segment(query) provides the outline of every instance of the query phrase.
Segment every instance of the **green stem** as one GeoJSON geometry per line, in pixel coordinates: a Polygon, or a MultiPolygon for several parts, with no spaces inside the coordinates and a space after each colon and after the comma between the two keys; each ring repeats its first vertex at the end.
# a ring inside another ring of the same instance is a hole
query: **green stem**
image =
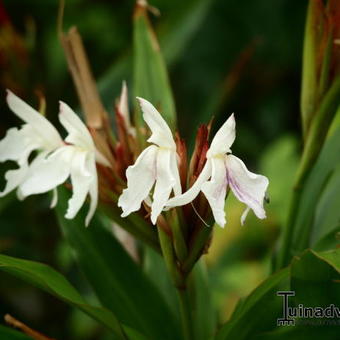
{"type": "Polygon", "coordinates": [[[193,325],[192,315],[191,311],[189,295],[187,290],[183,290],[179,289],[177,290],[178,294],[180,303],[180,309],[182,324],[183,329],[184,337],[187,340],[193,340],[194,338],[194,333],[192,325],[193,325]]]}
{"type": "Polygon", "coordinates": [[[211,235],[213,228],[211,227],[204,226],[200,226],[198,231],[197,232],[194,236],[192,242],[191,241],[192,246],[190,250],[187,258],[182,267],[182,271],[185,273],[190,273],[197,260],[198,260],[202,253],[207,243],[207,242],[211,235]]]}
{"type": "Polygon", "coordinates": [[[294,255],[292,251],[291,246],[293,239],[293,227],[295,224],[295,218],[297,214],[298,209],[301,195],[301,188],[296,188],[293,193],[293,195],[290,202],[289,213],[286,226],[283,230],[282,241],[275,268],[277,270],[284,267],[289,264],[289,262],[293,255],[294,255]]]}
{"type": "Polygon", "coordinates": [[[184,237],[182,228],[182,224],[180,224],[178,216],[176,209],[173,209],[172,211],[167,214],[170,215],[171,213],[171,229],[173,234],[174,242],[174,247],[176,255],[179,261],[182,262],[187,258],[188,252],[188,251],[184,237]]]}
{"type": "Polygon", "coordinates": [[[297,173],[296,178],[293,195],[290,206],[287,224],[283,231],[282,238],[282,242],[276,265],[276,269],[279,269],[289,264],[290,261],[293,254],[291,248],[293,240],[293,233],[295,224],[295,220],[300,202],[302,189],[305,182],[319,155],[325,141],[329,127],[340,103],[340,76],[334,80],[332,85],[324,97],[318,110],[312,122],[297,173]]]}
{"type": "Polygon", "coordinates": [[[194,340],[193,333],[193,326],[192,322],[190,302],[187,290],[186,281],[179,268],[177,264],[174,248],[172,244],[172,239],[162,228],[158,227],[158,231],[159,239],[165,263],[168,271],[171,277],[175,287],[178,293],[180,304],[180,311],[181,319],[185,340],[194,340]]]}

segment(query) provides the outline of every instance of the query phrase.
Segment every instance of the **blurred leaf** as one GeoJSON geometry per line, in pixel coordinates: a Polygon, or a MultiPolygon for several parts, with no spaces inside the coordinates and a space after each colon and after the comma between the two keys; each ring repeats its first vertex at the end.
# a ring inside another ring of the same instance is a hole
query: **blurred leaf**
{"type": "Polygon", "coordinates": [[[339,203],[338,199],[340,195],[340,163],[330,176],[327,182],[319,199],[315,214],[314,227],[312,231],[310,242],[313,247],[318,241],[323,239],[333,233],[333,244],[326,245],[329,248],[321,248],[319,242],[319,250],[331,249],[335,248],[338,243],[339,245],[339,240],[336,239],[336,235],[340,230],[340,214],[339,203]]]}
{"type": "Polygon", "coordinates": [[[270,184],[268,190],[268,194],[270,199],[270,203],[267,207],[271,216],[273,211],[281,224],[285,223],[291,196],[291,190],[293,186],[293,178],[297,168],[298,163],[297,146],[297,140],[292,136],[282,136],[269,146],[264,152],[261,159],[261,173],[265,174],[270,180],[270,184]]]}
{"type": "Polygon", "coordinates": [[[148,247],[144,247],[143,260],[143,269],[146,274],[161,293],[175,316],[178,316],[179,305],[178,301],[178,297],[176,291],[165,266],[165,263],[161,255],[157,253],[152,249],[148,247]]]}
{"type": "Polygon", "coordinates": [[[305,306],[317,307],[315,306],[325,307],[331,304],[339,305],[340,301],[340,286],[339,282],[340,276],[340,249],[326,252],[315,252],[311,250],[308,250],[303,253],[301,257],[297,257],[292,261],[291,270],[291,289],[295,292],[295,296],[292,300],[297,299],[295,305],[302,304],[305,306]]]}
{"type": "Polygon", "coordinates": [[[152,339],[175,339],[178,335],[178,328],[168,307],[155,286],[149,280],[142,271],[126,252],[114,237],[103,225],[97,215],[94,219],[90,227],[86,228],[84,224],[85,208],[74,220],[68,220],[63,217],[70,195],[64,188],[58,192],[60,196],[57,212],[58,219],[65,238],[73,249],[78,263],[97,295],[103,306],[113,311],[121,322],[139,331],[152,339]]]}
{"type": "MultiPolygon", "coordinates": [[[[160,111],[170,127],[174,130],[176,126],[176,120],[175,105],[172,92],[170,85],[166,67],[157,39],[149,20],[146,7],[137,3],[134,15],[134,95],[147,99],[160,111]]],[[[135,123],[138,128],[144,126],[144,122],[142,118],[140,108],[136,105],[135,123]]]]}
{"type": "Polygon", "coordinates": [[[70,305],[80,309],[116,333],[120,338],[124,339],[119,322],[111,312],[105,309],[92,306],[87,304],[83,298],[73,286],[59,273],[47,265],[41,263],[19,259],[0,254],[0,269],[13,275],[61,299],[70,305]]]}
{"type": "Polygon", "coordinates": [[[254,337],[254,340],[270,340],[274,339],[277,340],[302,340],[300,339],[317,340],[323,339],[332,340],[337,340],[338,337],[334,330],[335,329],[323,327],[303,326],[295,326],[293,327],[284,327],[278,328],[273,331],[260,334],[254,337]]]}
{"type": "MultiPolygon", "coordinates": [[[[292,250],[292,254],[296,254],[304,249],[317,243],[319,237],[328,231],[319,230],[316,232],[312,231],[322,228],[315,221],[315,214],[321,196],[324,192],[327,183],[330,179],[333,172],[340,162],[340,129],[338,129],[326,142],[322,151],[307,180],[306,181],[302,192],[299,206],[293,229],[292,250]],[[314,236],[312,245],[310,240],[312,233],[314,236]]],[[[330,211],[328,206],[324,206],[325,211],[322,213],[326,214],[330,211]]],[[[331,190],[339,190],[338,187],[331,190]]],[[[321,211],[318,212],[320,215],[321,211]]],[[[332,209],[337,209],[336,207],[332,209]]]]}
{"type": "Polygon", "coordinates": [[[32,338],[18,331],[11,329],[11,328],[0,325],[0,336],[1,340],[32,340],[32,338]]]}
{"type": "MultiPolygon", "coordinates": [[[[312,339],[318,339],[322,338],[333,339],[338,339],[338,325],[334,324],[334,326],[318,324],[318,327],[307,327],[297,318],[295,327],[277,327],[277,318],[282,317],[282,298],[276,295],[277,291],[284,290],[290,290],[295,291],[295,297],[290,299],[290,307],[294,303],[295,306],[302,304],[307,307],[325,307],[331,304],[339,305],[340,301],[340,287],[339,283],[340,273],[340,249],[324,252],[317,252],[310,250],[305,251],[301,256],[294,259],[290,267],[281,270],[270,277],[265,281],[252,293],[245,299],[240,302],[229,321],[223,326],[217,334],[216,340],[233,339],[239,340],[252,338],[259,340],[271,339],[275,338],[282,339],[308,339],[310,334],[312,339]],[[311,328],[316,329],[314,333],[309,332],[311,328]]],[[[324,319],[317,319],[316,321],[321,321],[324,319]]]]}
{"type": "Polygon", "coordinates": [[[257,332],[268,330],[268,326],[272,329],[276,324],[276,320],[279,316],[282,309],[282,303],[281,298],[276,295],[276,291],[285,290],[289,287],[289,267],[282,270],[271,276],[243,301],[239,305],[228,322],[220,329],[216,336],[216,340],[233,339],[237,339],[239,340],[253,338],[257,332]]]}
{"type": "MultiPolygon", "coordinates": [[[[181,10],[169,11],[170,16],[168,20],[162,20],[159,31],[160,43],[166,64],[169,65],[176,61],[180,57],[188,43],[200,27],[203,20],[207,14],[211,4],[215,0],[189,0],[182,4],[181,10]]],[[[118,93],[123,79],[127,80],[131,77],[130,70],[132,67],[132,55],[128,52],[123,55],[119,60],[112,64],[99,81],[99,91],[107,108],[111,108],[113,101],[113,94],[118,93]]]]}
{"type": "Polygon", "coordinates": [[[213,304],[212,297],[212,293],[208,275],[207,268],[205,262],[202,260],[196,264],[192,273],[192,289],[193,293],[191,297],[191,304],[193,307],[193,317],[195,328],[195,339],[200,340],[198,339],[204,340],[209,339],[214,333],[216,328],[217,320],[217,312],[213,304]]]}

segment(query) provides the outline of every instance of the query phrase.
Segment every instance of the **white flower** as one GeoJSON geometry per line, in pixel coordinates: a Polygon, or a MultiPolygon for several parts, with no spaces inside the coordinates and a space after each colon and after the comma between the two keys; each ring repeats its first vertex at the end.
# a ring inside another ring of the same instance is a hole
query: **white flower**
{"type": "Polygon", "coordinates": [[[109,166],[108,162],[96,149],[92,138],[86,126],[67,104],[60,102],[60,107],[59,120],[68,133],[64,146],[60,147],[46,157],[42,161],[30,174],[20,186],[20,190],[23,196],[48,192],[66,181],[70,176],[73,194],[68,203],[68,209],[65,218],[70,219],[74,218],[84,203],[88,194],[91,198],[89,211],[86,217],[85,223],[87,227],[97,207],[98,197],[98,183],[96,165],[96,160],[104,165],[109,166]]]}
{"type": "Polygon", "coordinates": [[[31,170],[39,166],[46,155],[64,144],[58,132],[55,128],[46,118],[8,90],[7,93],[7,102],[11,110],[21,119],[26,123],[20,129],[16,128],[12,128],[8,130],[6,135],[0,142],[0,162],[4,162],[9,160],[17,162],[19,167],[16,169],[7,171],[5,175],[7,182],[4,190],[0,193],[0,197],[2,197],[18,187],[17,193],[20,198],[24,198],[20,189],[20,185],[25,179],[31,170]],[[36,150],[40,152],[34,160],[29,164],[28,160],[33,151],[36,150]]]}
{"type": "Polygon", "coordinates": [[[143,98],[138,98],[143,114],[143,118],[151,130],[152,134],[148,140],[152,145],[146,148],[138,157],[134,165],[128,167],[126,172],[127,182],[127,187],[119,198],[118,205],[123,210],[122,217],[125,217],[131,213],[140,209],[141,204],[144,200],[148,201],[150,193],[154,185],[153,198],[151,206],[151,222],[156,225],[157,220],[170,196],[173,190],[175,195],[181,195],[181,188],[177,160],[176,145],[170,129],[165,121],[153,105],[143,98]]]}
{"type": "Polygon", "coordinates": [[[166,206],[171,207],[187,204],[195,199],[201,190],[209,202],[216,223],[222,227],[226,224],[225,213],[224,209],[226,193],[228,184],[234,194],[239,200],[247,205],[247,207],[241,218],[242,225],[249,210],[252,209],[257,217],[261,219],[266,217],[265,211],[263,205],[266,190],[269,183],[268,179],[264,176],[255,174],[247,170],[245,164],[238,158],[232,155],[230,148],[235,139],[235,121],[233,113],[216,134],[207,153],[207,158],[206,163],[195,183],[188,191],[181,195],[173,198],[169,200],[166,206]]]}

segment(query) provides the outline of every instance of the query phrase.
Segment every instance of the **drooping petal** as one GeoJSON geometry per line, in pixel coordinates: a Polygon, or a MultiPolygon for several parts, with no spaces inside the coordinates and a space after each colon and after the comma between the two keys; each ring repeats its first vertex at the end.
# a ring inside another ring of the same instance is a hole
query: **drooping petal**
{"type": "Polygon", "coordinates": [[[269,183],[268,179],[264,176],[253,173],[248,170],[243,162],[238,158],[232,155],[228,155],[226,159],[227,177],[228,183],[235,196],[242,202],[252,209],[257,217],[261,219],[266,217],[265,211],[263,205],[265,194],[267,188],[269,183]]]}
{"type": "Polygon", "coordinates": [[[88,226],[94,214],[97,207],[98,201],[98,182],[97,171],[96,167],[95,160],[90,158],[88,161],[88,166],[93,177],[93,178],[90,184],[89,188],[90,204],[88,213],[86,217],[85,224],[87,226],[88,226]]]}
{"type": "Polygon", "coordinates": [[[52,209],[55,208],[58,202],[58,193],[57,188],[56,188],[52,190],[52,199],[50,204],[50,208],[52,209]]]}
{"type": "Polygon", "coordinates": [[[214,137],[212,141],[209,149],[207,153],[207,157],[219,154],[225,154],[230,151],[230,148],[233,143],[235,139],[235,121],[234,114],[232,114],[217,132],[214,137]]]}
{"type": "Polygon", "coordinates": [[[245,222],[247,216],[250,210],[251,209],[247,206],[243,213],[242,212],[241,219],[241,225],[243,226],[245,222]]]}
{"type": "Polygon", "coordinates": [[[33,139],[30,137],[34,134],[34,130],[26,123],[21,129],[13,128],[9,129],[6,134],[4,138],[0,142],[0,163],[9,160],[16,161],[20,164],[27,163],[29,155],[33,150],[38,149],[40,145],[39,141],[33,139]]]}
{"type": "Polygon", "coordinates": [[[60,106],[59,119],[61,123],[67,131],[68,135],[65,141],[71,144],[73,144],[88,150],[94,150],[95,148],[93,140],[91,135],[87,127],[75,112],[64,102],[60,101],[60,106]]]}
{"type": "Polygon", "coordinates": [[[73,219],[79,211],[83,205],[86,199],[87,195],[89,191],[90,184],[96,174],[91,173],[89,168],[87,166],[87,157],[89,156],[88,152],[84,151],[79,151],[74,153],[74,158],[73,156],[70,172],[72,187],[72,197],[69,199],[67,211],[64,217],[68,219],[73,219]]]}
{"type": "Polygon", "coordinates": [[[156,224],[158,216],[162,211],[165,205],[169,198],[171,192],[176,181],[172,174],[171,165],[171,153],[174,153],[170,150],[164,149],[159,149],[157,156],[156,167],[157,176],[156,181],[153,197],[153,201],[151,211],[151,220],[153,224],[156,224]]]}
{"type": "Polygon", "coordinates": [[[153,143],[159,146],[173,149],[177,148],[170,129],[166,122],[161,115],[152,104],[143,98],[137,97],[141,107],[143,113],[143,117],[145,121],[151,130],[152,134],[148,140],[148,142],[153,143]]]}
{"type": "Polygon", "coordinates": [[[7,90],[7,102],[11,110],[20,118],[28,124],[29,124],[31,128],[35,130],[35,133],[43,139],[44,143],[45,149],[53,150],[54,149],[62,144],[62,140],[58,132],[54,126],[42,115],[31,107],[18,97],[11,92],[12,91],[7,90]]]}
{"type": "Polygon", "coordinates": [[[126,172],[127,182],[127,188],[123,190],[123,192],[119,198],[118,202],[118,206],[122,208],[123,212],[121,216],[125,217],[132,212],[139,210],[142,202],[147,198],[156,178],[156,163],[158,147],[151,145],[142,152],[137,159],[134,165],[128,167],[126,172]]]}
{"type": "Polygon", "coordinates": [[[172,207],[185,205],[189,203],[195,199],[201,190],[202,186],[211,176],[212,170],[211,159],[208,159],[202,171],[193,185],[190,189],[183,194],[172,198],[166,203],[166,206],[172,207]]]}
{"type": "Polygon", "coordinates": [[[224,210],[226,194],[227,186],[227,176],[226,172],[225,159],[216,157],[211,159],[212,167],[212,172],[211,179],[203,184],[201,189],[208,201],[212,211],[215,220],[218,225],[222,227],[226,224],[225,212],[224,210]]]}
{"type": "Polygon", "coordinates": [[[12,170],[8,170],[5,174],[6,185],[3,191],[1,192],[0,193],[0,197],[3,197],[15,189],[22,183],[26,176],[28,171],[28,167],[27,163],[23,164],[18,168],[12,170]]]}
{"type": "Polygon", "coordinates": [[[175,181],[173,189],[174,191],[175,196],[177,196],[181,194],[182,192],[181,181],[179,171],[177,158],[178,156],[176,152],[172,151],[171,150],[170,157],[170,167],[172,175],[175,181]]]}
{"type": "Polygon", "coordinates": [[[55,188],[66,181],[69,176],[74,155],[74,146],[65,146],[58,149],[47,158],[37,157],[31,164],[29,168],[29,172],[25,181],[21,184],[19,189],[24,197],[34,194],[38,194],[47,192],[55,188]]]}

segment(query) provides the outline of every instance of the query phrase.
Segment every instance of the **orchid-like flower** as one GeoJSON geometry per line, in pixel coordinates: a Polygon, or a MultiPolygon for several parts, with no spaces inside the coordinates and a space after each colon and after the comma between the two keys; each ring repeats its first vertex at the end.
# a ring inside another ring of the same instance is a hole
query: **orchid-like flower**
{"type": "Polygon", "coordinates": [[[61,123],[69,133],[64,142],[55,127],[44,117],[8,90],[7,102],[12,111],[26,123],[20,129],[14,128],[9,129],[5,137],[0,142],[0,162],[11,160],[17,162],[19,167],[13,170],[9,170],[4,176],[7,181],[5,189],[0,194],[0,198],[16,188],[18,196],[22,199],[30,195],[44,193],[53,190],[54,194],[51,207],[55,206],[58,201],[56,187],[65,182],[70,176],[72,185],[73,194],[68,203],[68,208],[65,217],[69,219],[73,219],[84,203],[88,194],[91,198],[90,207],[85,223],[88,225],[96,209],[98,198],[98,190],[96,161],[106,166],[110,166],[109,162],[96,150],[93,140],[87,128],[77,115],[64,103],[60,101],[60,111],[59,118],[61,123]],[[30,164],[29,157],[34,150],[39,152],[30,164]]]}
{"type": "Polygon", "coordinates": [[[242,225],[250,209],[252,209],[257,217],[261,219],[265,218],[266,216],[263,206],[266,190],[269,183],[268,179],[264,176],[255,174],[249,171],[240,159],[231,154],[230,148],[235,140],[235,121],[233,113],[216,134],[207,153],[207,159],[205,165],[196,181],[190,189],[182,195],[174,197],[167,202],[166,206],[171,207],[183,205],[187,204],[195,199],[201,190],[209,202],[215,221],[219,226],[224,227],[226,221],[224,208],[227,189],[228,185],[237,199],[246,204],[247,207],[241,218],[242,225]]]}
{"type": "Polygon", "coordinates": [[[0,194],[1,198],[18,187],[17,194],[19,198],[24,198],[20,186],[31,171],[38,168],[48,154],[63,145],[63,141],[55,127],[41,114],[35,110],[10,91],[7,91],[7,103],[10,108],[25,124],[19,129],[15,127],[8,130],[6,135],[0,142],[0,162],[4,162],[9,160],[17,162],[19,168],[7,171],[5,175],[7,182],[4,189],[0,194]],[[40,151],[30,165],[28,160],[33,151],[40,151]]]}
{"type": "Polygon", "coordinates": [[[141,204],[144,200],[147,204],[150,200],[150,192],[155,184],[152,198],[151,209],[151,222],[156,225],[157,220],[170,196],[172,191],[177,195],[181,195],[181,187],[177,161],[176,144],[173,138],[170,128],[160,114],[151,103],[142,98],[138,98],[143,114],[143,118],[151,130],[152,134],[147,141],[154,144],[147,147],[138,157],[134,165],[128,167],[126,172],[127,182],[127,187],[119,198],[118,205],[123,210],[122,217],[125,217],[131,213],[140,209],[141,204]]]}
{"type": "Polygon", "coordinates": [[[61,123],[68,132],[64,145],[53,152],[37,167],[32,172],[20,186],[20,190],[24,196],[48,192],[64,182],[70,177],[72,185],[72,196],[68,203],[68,207],[65,218],[69,219],[73,219],[79,211],[89,194],[90,198],[90,207],[85,222],[87,227],[90,221],[93,216],[97,206],[98,198],[98,182],[96,166],[96,161],[108,167],[110,163],[96,149],[92,138],[86,126],[67,104],[60,102],[60,108],[59,119],[61,123]]]}

